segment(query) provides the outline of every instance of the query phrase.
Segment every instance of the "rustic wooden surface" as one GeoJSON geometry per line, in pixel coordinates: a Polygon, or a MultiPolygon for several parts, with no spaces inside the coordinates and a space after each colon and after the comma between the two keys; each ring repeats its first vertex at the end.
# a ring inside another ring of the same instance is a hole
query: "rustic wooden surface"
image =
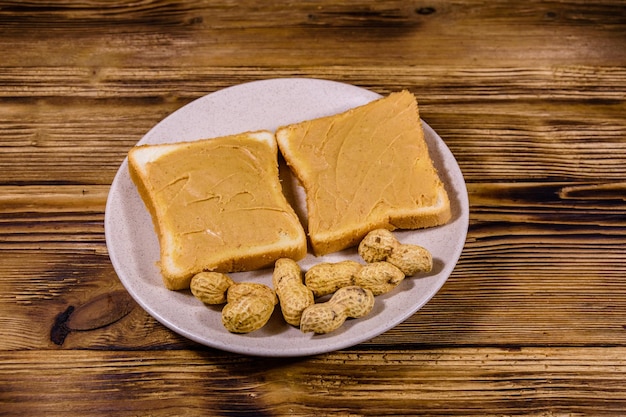
{"type": "Polygon", "coordinates": [[[622,1],[339,1],[269,2],[245,1],[30,2],[0,1],[0,330],[0,415],[87,416],[278,415],[623,415],[626,411],[626,2],[622,1]],[[466,177],[470,198],[470,227],[464,253],[446,285],[422,310],[396,328],[353,348],[309,358],[268,360],[225,353],[195,344],[161,326],[128,297],[108,259],[103,228],[105,202],[113,176],[129,148],[163,117],[198,97],[244,81],[287,76],[318,77],[348,82],[383,94],[407,87],[419,97],[422,117],[440,134],[455,155],[466,177]],[[71,330],[64,319],[79,311],[71,330]]]}

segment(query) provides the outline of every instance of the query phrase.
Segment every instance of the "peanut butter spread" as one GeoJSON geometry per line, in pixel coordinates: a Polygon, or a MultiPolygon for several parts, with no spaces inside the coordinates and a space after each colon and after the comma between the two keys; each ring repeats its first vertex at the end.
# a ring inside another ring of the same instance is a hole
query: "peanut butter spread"
{"type": "Polygon", "coordinates": [[[309,233],[314,240],[317,234],[330,233],[334,230],[346,230],[368,221],[377,222],[387,217],[386,213],[395,210],[411,210],[426,206],[436,205],[439,191],[437,186],[440,182],[436,171],[433,167],[424,138],[416,101],[411,93],[405,91],[396,93],[341,114],[307,121],[289,126],[289,146],[290,159],[298,161],[298,166],[294,163],[292,167],[306,190],[309,215],[309,233]]]}
{"type": "Polygon", "coordinates": [[[175,254],[182,268],[197,266],[199,254],[205,259],[214,251],[223,259],[231,251],[234,257],[239,252],[278,242],[286,235],[297,235],[300,225],[293,211],[284,198],[278,180],[277,154],[276,144],[272,150],[267,142],[240,137],[234,138],[229,137],[188,143],[150,162],[148,168],[153,188],[156,208],[162,221],[161,228],[169,228],[173,246],[179,253],[175,254]]]}

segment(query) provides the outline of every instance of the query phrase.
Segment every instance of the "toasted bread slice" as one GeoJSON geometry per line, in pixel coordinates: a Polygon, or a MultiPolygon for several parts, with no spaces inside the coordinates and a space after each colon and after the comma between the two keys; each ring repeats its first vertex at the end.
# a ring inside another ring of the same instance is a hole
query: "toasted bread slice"
{"type": "Polygon", "coordinates": [[[304,188],[306,194],[309,238],[315,255],[322,255],[356,245],[370,231],[377,228],[396,229],[415,229],[440,225],[449,221],[451,213],[448,195],[429,155],[415,97],[407,91],[402,91],[339,114],[280,127],[276,133],[278,145],[287,163],[304,188]]]}
{"type": "Polygon", "coordinates": [[[137,146],[129,151],[129,168],[131,177],[151,215],[160,245],[160,267],[166,287],[173,290],[187,289],[193,275],[202,271],[232,272],[258,269],[271,266],[276,259],[283,257],[299,260],[306,255],[307,245],[305,232],[296,214],[283,195],[278,174],[277,146],[273,132],[259,131],[191,142],[137,146]]]}

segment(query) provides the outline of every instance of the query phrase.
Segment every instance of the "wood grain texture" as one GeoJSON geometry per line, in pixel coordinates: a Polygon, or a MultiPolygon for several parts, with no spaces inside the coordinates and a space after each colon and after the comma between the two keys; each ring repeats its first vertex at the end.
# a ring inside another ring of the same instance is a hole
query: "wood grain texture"
{"type": "Polygon", "coordinates": [[[0,1],[0,266],[0,415],[218,416],[523,415],[544,416],[623,415],[626,404],[626,168],[626,6],[623,0],[505,1],[452,0],[310,1],[273,3],[259,0],[228,1],[61,1],[0,1]],[[418,96],[422,118],[439,133],[456,157],[466,179],[470,202],[470,227],[463,253],[448,282],[424,308],[397,327],[352,349],[300,359],[263,359],[224,353],[200,346],[166,329],[128,297],[109,260],[104,235],[104,210],[111,181],[129,149],[160,120],[193,100],[234,84],[276,77],[317,77],[350,83],[383,94],[407,88],[418,96]]]}
{"type": "Polygon", "coordinates": [[[506,66],[522,66],[530,62],[540,65],[599,62],[613,66],[625,62],[623,25],[626,19],[622,1],[605,1],[599,4],[580,1],[558,2],[530,1],[513,3],[502,0],[489,3],[468,1],[447,2],[438,0],[427,3],[415,1],[348,2],[321,3],[312,1],[284,4],[250,0],[241,2],[197,3],[192,1],[170,2],[111,3],[78,6],[62,2],[49,7],[35,3],[9,2],[0,10],[1,48],[6,51],[17,40],[23,40],[23,28],[44,31],[56,39],[55,51],[51,54],[46,43],[26,43],[6,58],[6,66],[20,66],[25,62],[40,63],[45,56],[47,65],[60,66],[68,64],[84,67],[149,65],[154,66],[298,66],[304,63],[318,65],[361,65],[400,61],[405,65],[421,65],[428,63],[447,66],[453,56],[456,63],[466,66],[484,66],[495,60],[506,66]]]}
{"type": "MultiPolygon", "coordinates": [[[[626,228],[624,224],[624,184],[582,184],[573,186],[569,183],[524,183],[470,184],[471,225],[463,255],[449,281],[430,303],[406,322],[367,343],[371,346],[476,345],[488,339],[492,345],[611,345],[624,339],[626,307],[626,228]]],[[[64,186],[44,195],[40,186],[20,187],[4,187],[0,206],[4,225],[0,230],[0,247],[5,255],[1,260],[0,305],[6,327],[13,330],[0,344],[8,348],[54,347],[48,336],[58,315],[70,307],[77,308],[99,295],[122,288],[107,256],[102,223],[107,187],[64,186]]],[[[71,333],[61,346],[65,348],[106,348],[112,344],[129,348],[193,346],[172,335],[137,307],[123,320],[93,331],[71,333]],[[138,321],[146,327],[137,335],[138,321]]]]}
{"type": "Polygon", "coordinates": [[[21,68],[0,76],[0,84],[15,85],[0,102],[0,134],[3,138],[3,152],[0,157],[1,181],[10,184],[39,184],[53,180],[58,184],[109,184],[126,153],[154,124],[195,98],[232,84],[266,78],[292,75],[333,79],[369,88],[382,94],[406,88],[415,93],[420,103],[421,115],[442,137],[456,156],[467,181],[584,180],[600,178],[604,181],[623,181],[626,177],[626,168],[612,157],[626,157],[626,122],[623,115],[626,111],[626,71],[612,68],[562,67],[539,71],[486,69],[480,70],[436,70],[429,68],[368,67],[355,71],[338,68],[303,68],[299,73],[218,68],[207,74],[204,70],[104,69],[95,77],[90,71],[74,72],[70,70],[25,71],[21,68]],[[394,79],[383,85],[374,79],[394,79]],[[56,79],[48,85],[42,79],[56,79]],[[40,169],[43,163],[49,164],[45,171],[40,169]]]}
{"type": "Polygon", "coordinates": [[[162,416],[189,415],[218,415],[295,416],[324,415],[342,416],[427,415],[456,415],[499,416],[505,414],[544,415],[607,415],[620,413],[626,406],[626,392],[618,385],[626,376],[625,348],[596,349],[592,348],[527,348],[516,350],[463,348],[459,349],[431,349],[412,351],[388,351],[383,355],[365,350],[353,350],[300,360],[250,358],[207,351],[151,351],[133,353],[80,351],[66,352],[5,352],[0,355],[0,373],[14,375],[0,393],[0,405],[10,405],[14,413],[37,414],[43,412],[51,416],[72,414],[86,416],[106,414],[110,416],[145,415],[162,416]],[[593,401],[602,396],[603,401],[593,401]]]}

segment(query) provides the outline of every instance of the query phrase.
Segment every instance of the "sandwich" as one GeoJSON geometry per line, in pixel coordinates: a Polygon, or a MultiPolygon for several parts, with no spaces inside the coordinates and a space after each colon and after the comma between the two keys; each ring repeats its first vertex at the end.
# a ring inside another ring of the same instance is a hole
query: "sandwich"
{"type": "Polygon", "coordinates": [[[450,202],[445,188],[429,154],[415,97],[409,91],[400,91],[339,114],[295,123],[277,129],[276,138],[280,150],[288,165],[301,184],[306,195],[308,235],[314,254],[323,255],[354,246],[371,230],[382,228],[390,230],[426,228],[446,224],[451,218],[450,202]]]}
{"type": "Polygon", "coordinates": [[[135,146],[128,154],[130,175],[150,213],[160,246],[160,258],[158,262],[165,286],[172,290],[188,289],[192,277],[201,271],[234,272],[260,269],[272,266],[277,259],[284,257],[299,260],[307,254],[307,244],[305,232],[296,214],[283,194],[278,174],[278,150],[274,134],[268,131],[257,131],[197,141],[135,146]]]}

